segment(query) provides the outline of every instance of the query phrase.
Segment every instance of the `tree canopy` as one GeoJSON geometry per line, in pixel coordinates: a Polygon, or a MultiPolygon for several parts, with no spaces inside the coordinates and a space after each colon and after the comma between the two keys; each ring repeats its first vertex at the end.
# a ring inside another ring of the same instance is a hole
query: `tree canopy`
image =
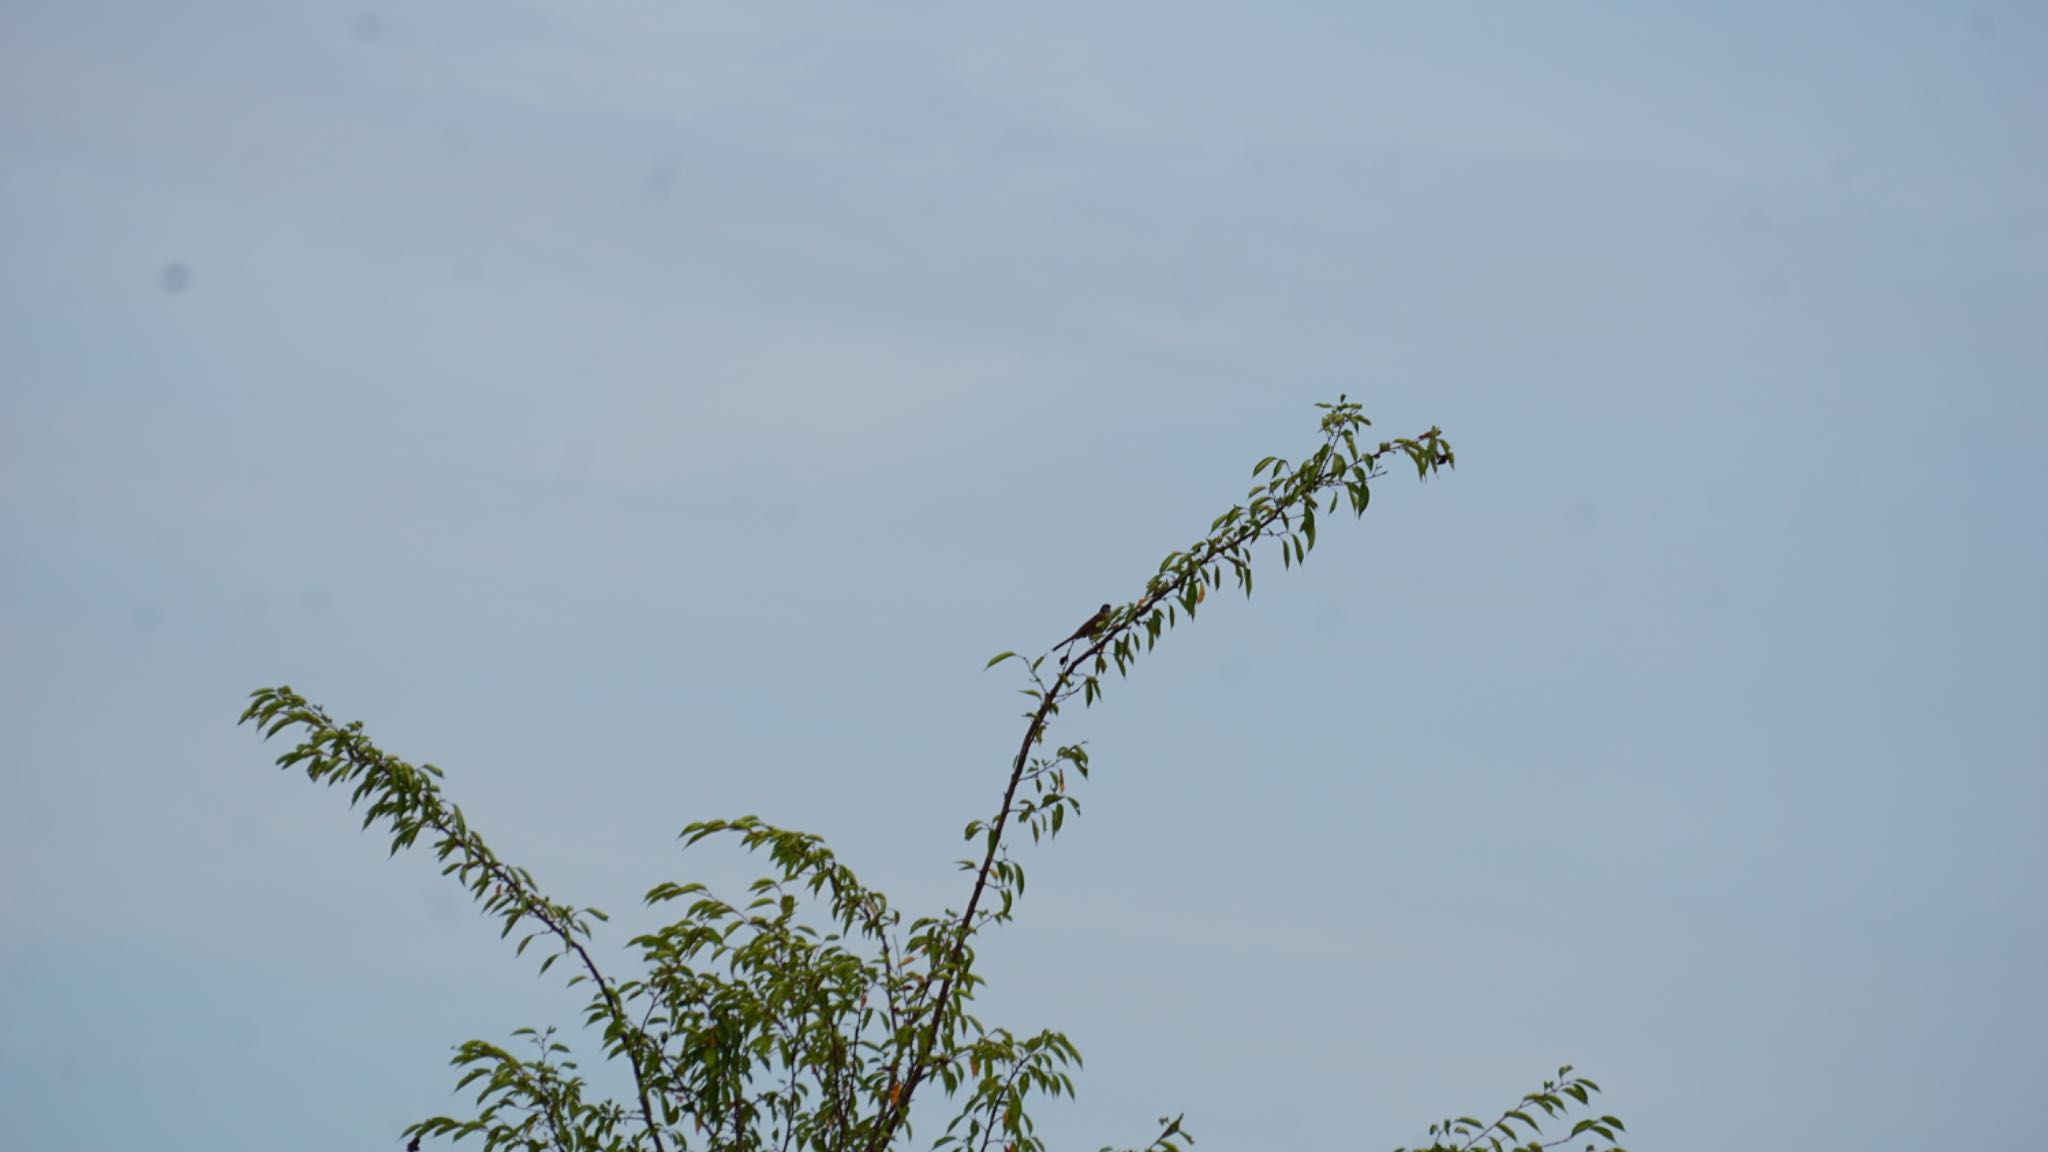
{"type": "MultiPolygon", "coordinates": [[[[692,822],[680,832],[686,844],[721,838],[766,858],[766,873],[730,900],[697,883],[659,883],[643,899],[675,909],[676,921],[625,942],[637,962],[635,975],[618,975],[595,941],[604,912],[550,898],[527,870],[501,859],[443,790],[443,770],[383,752],[358,722],[344,723],[287,686],[258,689],[241,717],[269,739],[290,731],[295,742],[276,762],[321,784],[349,787],[351,804],[388,833],[392,855],[422,841],[523,955],[534,948],[543,974],[561,965],[569,985],[588,990],[582,1024],[597,1034],[602,1055],[630,1071],[630,1099],[596,1098],[556,1029],[517,1029],[512,1047],[471,1039],[455,1049],[458,1087],[477,1090],[473,1115],[427,1117],[404,1130],[415,1150],[427,1139],[481,1137],[486,1152],[667,1152],[671,1150],[881,1152],[913,1139],[912,1117],[947,1116],[932,1148],[1042,1152],[1030,1110],[1036,1098],[1072,1095],[1080,1053],[1061,1031],[1021,1035],[984,1023],[969,1010],[980,986],[972,946],[982,932],[1012,919],[1026,876],[1011,850],[1022,830],[1035,842],[1054,839],[1078,809],[1073,788],[1092,768],[1084,745],[1049,739],[1064,706],[1101,703],[1111,673],[1127,677],[1174,627],[1193,621],[1211,593],[1231,584],[1250,596],[1255,552],[1270,541],[1285,568],[1304,562],[1316,545],[1319,517],[1367,512],[1374,483],[1405,461],[1423,481],[1456,463],[1442,431],[1373,442],[1362,407],[1344,397],[1319,406],[1321,442],[1298,462],[1269,455],[1251,469],[1257,484],[1186,548],[1170,552],[1129,601],[1105,603],[1062,643],[1036,656],[999,652],[986,667],[1016,666],[1029,704],[994,810],[965,824],[965,903],[933,913],[900,910],[835,856],[821,836],[779,827],[753,816],[692,822]]],[[[1430,1152],[1547,1148],[1584,1138],[1615,1149],[1622,1121],[1589,1112],[1597,1084],[1566,1067],[1495,1118],[1451,1117],[1429,1126],[1430,1152]],[[1569,1130],[1546,1141],[1540,1124],[1574,1117],[1569,1130]]],[[[1175,1152],[1193,1141],[1182,1116],[1161,1117],[1145,1152],[1175,1152]]]]}

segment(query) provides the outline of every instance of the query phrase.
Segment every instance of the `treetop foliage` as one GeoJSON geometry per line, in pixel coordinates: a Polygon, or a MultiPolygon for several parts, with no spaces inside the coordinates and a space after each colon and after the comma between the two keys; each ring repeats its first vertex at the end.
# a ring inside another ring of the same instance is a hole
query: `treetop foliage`
{"type": "MultiPolygon", "coordinates": [[[[552,1028],[514,1030],[521,1051],[473,1039],[456,1047],[457,1087],[477,1090],[472,1116],[425,1118],[404,1130],[415,1150],[423,1139],[481,1137],[486,1152],[665,1152],[698,1148],[720,1152],[882,1152],[913,1138],[912,1103],[935,1086],[951,1107],[931,1147],[969,1152],[1043,1152],[1029,1109],[1036,1098],[1072,1095],[1081,1053],[1060,1031],[1016,1035],[969,1012],[980,985],[972,943],[989,927],[1011,920],[1026,874],[1009,850],[1020,827],[1036,842],[1056,838],[1079,806],[1070,788],[1092,768],[1083,743],[1045,746],[1063,704],[1098,704],[1111,669],[1121,678],[1229,580],[1250,596],[1255,547],[1276,541],[1283,569],[1304,562],[1316,545],[1319,516],[1365,512],[1389,462],[1407,461],[1423,481],[1456,461],[1440,430],[1373,443],[1361,407],[1343,397],[1320,407],[1321,443],[1299,462],[1270,456],[1258,462],[1246,500],[1217,516],[1204,536],[1167,555],[1131,601],[1106,604],[1064,644],[1032,658],[1002,651],[986,665],[1020,664],[1030,707],[994,811],[965,825],[965,906],[909,916],[862,882],[816,835],[780,828],[753,816],[692,822],[679,835],[689,845],[720,837],[766,859],[765,873],[731,901],[694,882],[656,884],[643,899],[677,910],[674,923],[628,940],[638,974],[614,976],[595,954],[594,927],[606,914],[549,898],[527,870],[501,860],[443,791],[440,768],[409,763],[376,747],[359,721],[343,724],[287,686],[258,689],[240,718],[272,738],[291,730],[297,742],[276,761],[318,783],[347,787],[365,827],[383,826],[393,854],[422,840],[522,955],[537,944],[541,973],[563,965],[568,986],[588,989],[582,1025],[597,1034],[601,1055],[631,1071],[630,1100],[592,1099],[570,1049],[552,1028]]],[[[1623,1124],[1609,1115],[1580,1118],[1565,1136],[1544,1143],[1536,1114],[1553,1120],[1589,1106],[1598,1085],[1566,1068],[1489,1123],[1465,1116],[1430,1126],[1430,1152],[1551,1148],[1585,1136],[1613,1149],[1623,1124]]],[[[1145,1152],[1178,1152],[1194,1140],[1179,1116],[1161,1117],[1145,1152]]]]}

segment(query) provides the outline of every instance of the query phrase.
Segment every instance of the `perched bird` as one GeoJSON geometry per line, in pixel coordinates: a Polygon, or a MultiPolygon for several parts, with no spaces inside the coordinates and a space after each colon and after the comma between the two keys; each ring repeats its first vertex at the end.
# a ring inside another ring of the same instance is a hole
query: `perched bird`
{"type": "Polygon", "coordinates": [[[1063,650],[1080,641],[1094,635],[1107,621],[1112,611],[1112,605],[1104,603],[1086,622],[1069,637],[1055,648],[1054,651],[1063,650]]]}

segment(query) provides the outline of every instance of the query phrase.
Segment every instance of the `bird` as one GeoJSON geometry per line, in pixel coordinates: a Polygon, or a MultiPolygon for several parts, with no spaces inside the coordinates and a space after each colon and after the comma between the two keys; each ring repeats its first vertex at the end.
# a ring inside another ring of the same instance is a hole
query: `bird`
{"type": "Polygon", "coordinates": [[[1112,611],[1112,604],[1104,603],[1086,622],[1069,637],[1058,645],[1054,650],[1061,651],[1080,641],[1093,635],[1106,623],[1112,611]]]}

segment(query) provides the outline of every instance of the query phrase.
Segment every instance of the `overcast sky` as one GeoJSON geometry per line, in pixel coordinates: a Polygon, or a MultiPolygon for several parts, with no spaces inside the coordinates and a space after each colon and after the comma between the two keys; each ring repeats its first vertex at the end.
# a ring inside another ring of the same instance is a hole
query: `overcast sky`
{"type": "Polygon", "coordinates": [[[1052,643],[1243,496],[1253,461],[1315,446],[1314,402],[1350,392],[1390,435],[1443,426],[1461,466],[1430,485],[1390,476],[1363,523],[1327,524],[1305,571],[1263,571],[1252,601],[1225,597],[1056,735],[1092,748],[1084,816],[1031,870],[1019,921],[982,943],[989,1023],[1066,1029],[1087,1057],[1079,1100],[1039,1110],[1054,1147],[1141,1144],[1180,1110],[1206,1149],[1394,1147],[1445,1114],[1496,1112],[1567,1060],[1603,1083],[1640,1149],[2022,1147],[2036,1138],[2048,1015],[2048,514],[2048,11],[2033,3],[809,5],[543,0],[4,0],[0,8],[0,1107],[18,1149],[379,1149],[413,1119],[467,1107],[445,1062],[455,1042],[578,1017],[582,998],[516,960],[425,853],[398,858],[234,721],[250,689],[289,682],[408,759],[438,763],[472,823],[557,897],[615,913],[599,952],[618,970],[654,882],[752,876],[745,859],[673,840],[686,821],[751,813],[825,835],[859,874],[917,912],[961,902],[959,827],[992,808],[1020,726],[1017,676],[985,658],[1052,643]]]}

